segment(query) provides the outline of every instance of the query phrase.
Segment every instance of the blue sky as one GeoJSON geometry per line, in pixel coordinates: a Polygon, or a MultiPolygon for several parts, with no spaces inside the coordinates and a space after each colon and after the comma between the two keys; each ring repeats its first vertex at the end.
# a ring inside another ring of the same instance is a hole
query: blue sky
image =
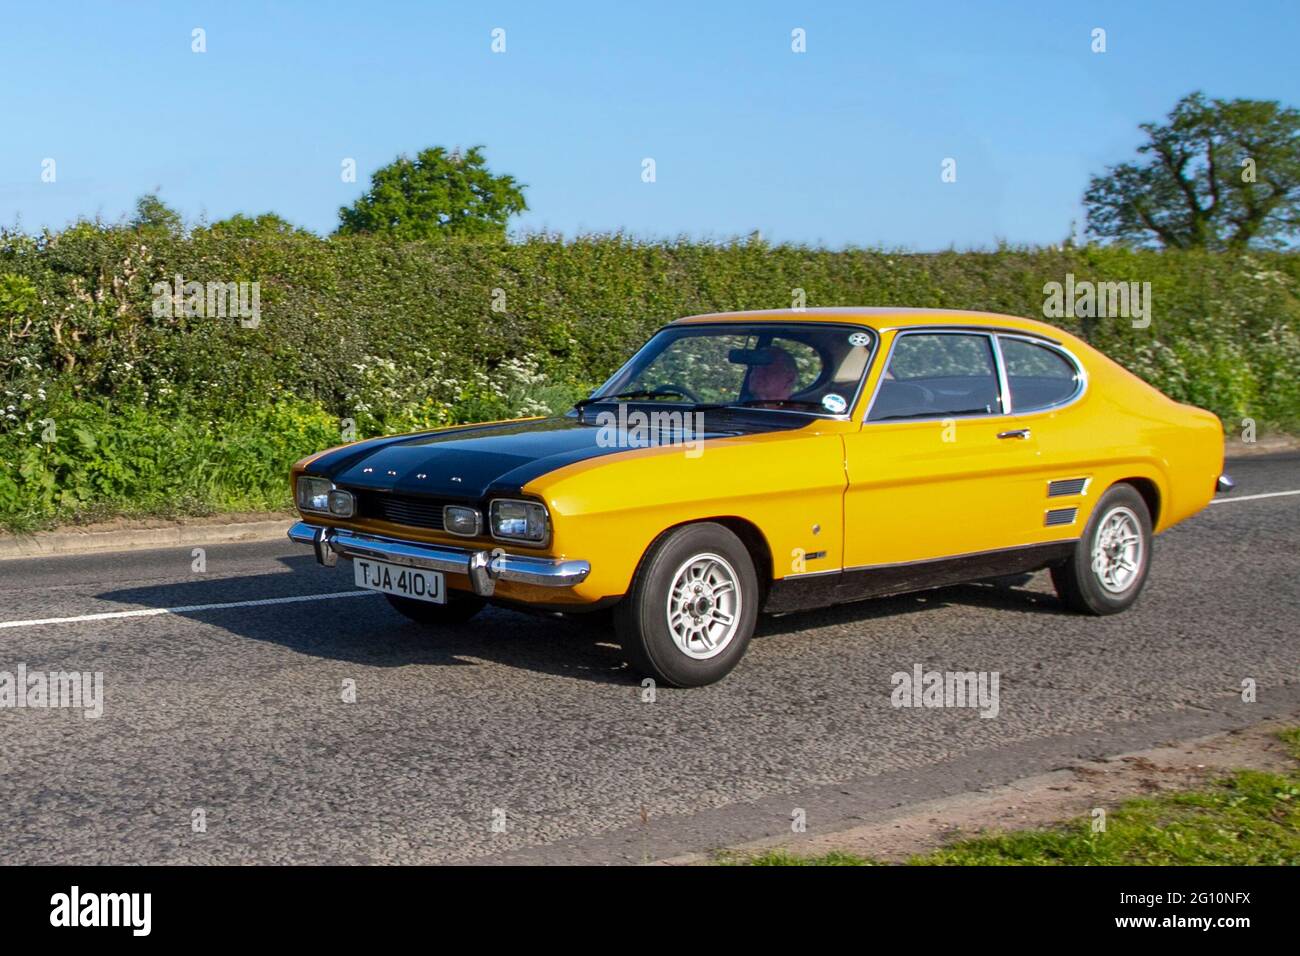
{"type": "Polygon", "coordinates": [[[1294,68],[1300,8],[1293,0],[1232,5],[1179,2],[805,2],[684,3],[184,2],[20,3],[2,0],[0,54],[5,76],[0,117],[0,222],[33,231],[92,215],[115,221],[153,187],[190,220],[272,211],[322,234],[335,228],[338,208],[360,196],[374,168],[428,145],[485,144],[490,165],[527,183],[530,209],[512,228],[575,233],[621,230],[644,237],[724,238],[760,230],[767,239],[829,246],[872,245],[925,250],[1060,241],[1083,215],[1079,201],[1090,173],[1130,156],[1140,139],[1137,122],[1161,117],[1186,92],[1300,102],[1300,72],[1294,68]],[[1093,27],[1107,30],[1107,53],[1090,51],[1093,27]],[[340,181],[345,156],[357,160],[357,183],[340,181]],[[793,28],[806,30],[807,53],[790,52],[793,28]],[[941,183],[941,162],[957,159],[957,182],[941,183]],[[190,52],[194,27],[206,30],[207,53],[190,52]],[[492,29],[505,29],[506,53],[491,52],[492,29]],[[641,182],[645,157],[655,159],[657,182],[641,182]],[[57,161],[55,183],[40,181],[45,158],[57,161]]]}

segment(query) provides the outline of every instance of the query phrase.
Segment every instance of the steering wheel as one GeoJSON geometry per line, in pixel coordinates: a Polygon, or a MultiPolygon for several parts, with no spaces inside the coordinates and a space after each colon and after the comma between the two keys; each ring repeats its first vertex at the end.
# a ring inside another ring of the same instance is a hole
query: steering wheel
{"type": "Polygon", "coordinates": [[[662,394],[675,393],[681,395],[689,399],[693,402],[698,404],[702,402],[694,392],[682,385],[675,383],[664,383],[650,390],[651,393],[664,393],[662,394]]]}

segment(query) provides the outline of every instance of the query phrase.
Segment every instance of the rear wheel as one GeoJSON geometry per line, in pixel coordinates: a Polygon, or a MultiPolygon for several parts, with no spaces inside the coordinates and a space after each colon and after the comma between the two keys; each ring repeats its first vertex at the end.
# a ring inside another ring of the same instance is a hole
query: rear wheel
{"type": "Polygon", "coordinates": [[[741,540],[727,528],[712,522],[683,526],[664,533],[652,544],[640,563],[627,597],[615,608],[615,628],[625,656],[636,676],[649,677],[663,684],[680,687],[702,686],[720,680],[738,664],[752,635],[758,611],[759,587],[753,561],[741,540]]]}
{"type": "Polygon", "coordinates": [[[449,591],[447,603],[440,604],[388,594],[384,595],[392,607],[405,617],[423,625],[444,626],[452,626],[462,624],[470,620],[484,607],[486,602],[478,597],[449,591]]]}
{"type": "Polygon", "coordinates": [[[1096,615],[1112,614],[1124,610],[1136,601],[1146,580],[1151,556],[1152,530],[1149,510],[1141,494],[1131,485],[1119,484],[1108,489],[1099,501],[1085,530],[1069,560],[1064,565],[1051,569],[1051,576],[1060,599],[1073,610],[1096,615]]]}

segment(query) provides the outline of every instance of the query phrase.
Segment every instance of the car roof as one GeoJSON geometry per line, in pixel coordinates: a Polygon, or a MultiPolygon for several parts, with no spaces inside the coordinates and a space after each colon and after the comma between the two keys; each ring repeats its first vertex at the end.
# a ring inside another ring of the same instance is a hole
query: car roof
{"type": "Polygon", "coordinates": [[[780,322],[820,322],[830,321],[862,325],[877,330],[923,326],[975,326],[1016,330],[1055,339],[1062,334],[1060,330],[1044,322],[1017,316],[971,310],[906,307],[875,306],[871,307],[821,307],[817,308],[758,310],[701,314],[681,318],[670,324],[780,322]]]}

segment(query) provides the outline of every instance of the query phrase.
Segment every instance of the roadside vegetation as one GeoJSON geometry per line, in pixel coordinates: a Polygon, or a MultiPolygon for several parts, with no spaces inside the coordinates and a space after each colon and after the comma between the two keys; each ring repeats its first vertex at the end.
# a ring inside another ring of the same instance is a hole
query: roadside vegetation
{"type": "Polygon", "coordinates": [[[483,149],[430,148],[380,168],[326,239],[268,213],[189,225],[156,194],[142,196],[127,222],[81,221],[59,232],[0,231],[0,529],[25,530],[112,515],[287,507],[286,469],[300,456],[356,437],[560,411],[606,378],[661,324],[683,315],[714,311],[843,305],[945,307],[1044,316],[1048,287],[1143,288],[1143,307],[1119,317],[1051,317],[1172,397],[1214,410],[1232,435],[1300,430],[1300,214],[1300,112],[1271,101],[1213,100],[1191,93],[1160,123],[1145,123],[1137,157],[1094,176],[1084,197],[1089,239],[1110,242],[916,255],[880,249],[824,250],[750,239],[717,243],[641,241],[621,235],[508,239],[508,220],[527,208],[524,183],[489,169],[483,149]]]}
{"type": "Polygon", "coordinates": [[[156,229],[83,223],[56,235],[0,234],[0,525],[14,529],[77,521],[115,508],[148,509],[190,498],[212,509],[286,506],[285,472],[296,458],[345,438],[558,411],[601,382],[658,326],[681,315],[717,310],[790,307],[801,291],[809,306],[849,303],[971,308],[1042,316],[1045,283],[1075,280],[1152,282],[1150,326],[1136,329],[1129,319],[1055,319],[1170,395],[1217,411],[1230,433],[1300,430],[1300,254],[1278,252],[1139,251],[1093,246],[924,255],[867,250],[829,251],[748,241],[716,245],[638,242],[618,236],[565,241],[543,236],[516,243],[463,239],[403,241],[365,236],[322,239],[273,227],[238,239],[212,227],[182,235],[156,229]],[[159,283],[173,287],[181,283],[260,283],[260,316],[255,328],[237,319],[157,309],[159,283]]]}
{"type": "MultiPolygon", "coordinates": [[[[908,865],[1300,865],[1300,769],[1286,774],[1241,769],[1203,789],[1128,800],[1107,815],[1105,832],[1092,832],[1091,818],[1079,818],[1054,827],[995,834],[962,840],[946,848],[907,860],[908,865]]],[[[720,862],[768,866],[801,865],[880,865],[876,861],[838,851],[815,857],[801,857],[781,850],[750,857],[723,857],[720,862]]],[[[1278,734],[1300,761],[1300,727],[1278,734]]]]}

